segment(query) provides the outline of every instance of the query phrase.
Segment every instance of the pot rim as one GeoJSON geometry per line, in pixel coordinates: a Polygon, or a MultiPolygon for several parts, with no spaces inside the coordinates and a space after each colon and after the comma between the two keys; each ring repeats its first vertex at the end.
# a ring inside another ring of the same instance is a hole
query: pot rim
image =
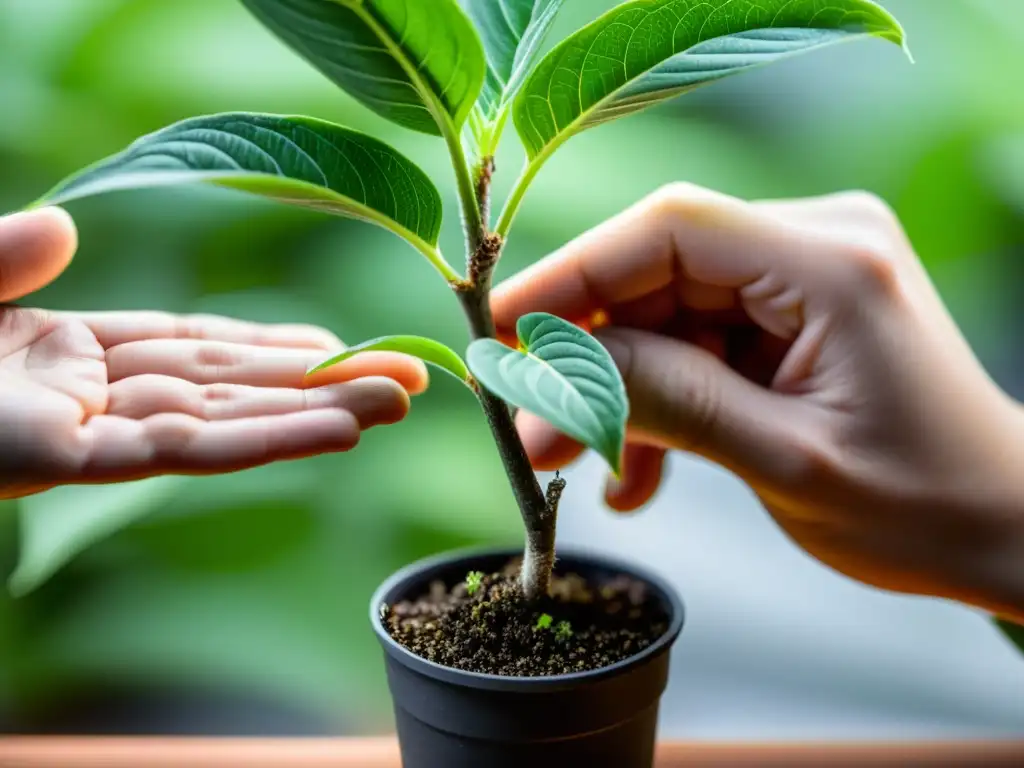
{"type": "Polygon", "coordinates": [[[558,559],[570,558],[607,570],[614,571],[640,579],[659,592],[667,606],[670,617],[669,627],[663,635],[642,652],[608,666],[582,672],[546,676],[514,677],[459,670],[418,656],[391,637],[381,620],[380,609],[386,595],[430,570],[468,560],[507,556],[511,558],[520,554],[520,549],[508,547],[470,547],[445,552],[416,561],[395,572],[378,587],[371,599],[369,612],[372,627],[387,654],[408,668],[443,682],[478,689],[501,691],[549,691],[593,683],[629,672],[668,651],[681,632],[685,618],[685,605],[675,589],[665,578],[650,570],[588,548],[569,547],[558,550],[558,559]]]}

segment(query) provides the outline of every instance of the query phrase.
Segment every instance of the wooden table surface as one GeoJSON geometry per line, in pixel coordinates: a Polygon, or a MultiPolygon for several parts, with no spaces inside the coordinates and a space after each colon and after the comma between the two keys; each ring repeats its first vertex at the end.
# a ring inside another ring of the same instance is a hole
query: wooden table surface
{"type": "MultiPolygon", "coordinates": [[[[275,739],[67,738],[0,737],[0,767],[10,768],[400,768],[397,746],[392,740],[300,739],[275,739]]],[[[658,768],[674,768],[828,766],[890,766],[894,768],[933,766],[957,767],[975,765],[1021,768],[1024,764],[1024,741],[1019,742],[858,745],[827,744],[721,745],[708,743],[665,744],[659,749],[658,768]]]]}

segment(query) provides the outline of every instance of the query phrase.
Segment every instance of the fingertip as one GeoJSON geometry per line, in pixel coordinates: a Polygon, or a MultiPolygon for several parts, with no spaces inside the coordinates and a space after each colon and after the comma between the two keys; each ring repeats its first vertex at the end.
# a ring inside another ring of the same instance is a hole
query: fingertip
{"type": "Polygon", "coordinates": [[[609,476],[605,489],[605,502],[614,511],[621,514],[634,513],[649,503],[657,492],[662,482],[665,453],[663,449],[651,446],[633,444],[627,446],[624,456],[623,470],[621,477],[609,476]]]}
{"type": "Polygon", "coordinates": [[[393,379],[385,377],[367,377],[346,384],[348,409],[356,418],[359,430],[365,430],[373,427],[394,424],[404,419],[408,414],[411,407],[410,395],[402,385],[393,379]]]}
{"type": "Polygon", "coordinates": [[[544,420],[526,411],[520,411],[516,418],[517,427],[532,465],[537,471],[554,471],[562,468],[576,460],[584,452],[585,447],[556,430],[544,420]]]}
{"type": "Polygon", "coordinates": [[[73,257],[78,245],[77,229],[72,218],[64,209],[55,206],[24,211],[0,218],[0,270],[3,276],[3,283],[0,287],[0,301],[7,301],[20,298],[47,285],[66,269],[73,257]]]}
{"type": "Polygon", "coordinates": [[[344,382],[367,378],[383,377],[395,381],[410,395],[421,395],[429,386],[430,378],[426,365],[418,359],[398,353],[373,351],[362,353],[333,367],[308,377],[307,385],[318,386],[333,382],[344,382]]]}

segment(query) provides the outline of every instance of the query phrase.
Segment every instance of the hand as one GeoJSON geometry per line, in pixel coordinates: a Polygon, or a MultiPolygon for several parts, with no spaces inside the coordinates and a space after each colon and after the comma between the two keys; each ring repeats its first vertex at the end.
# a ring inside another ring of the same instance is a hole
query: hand
{"type": "MultiPolygon", "coordinates": [[[[530,311],[548,311],[594,329],[622,369],[633,409],[622,481],[608,485],[606,499],[615,510],[634,510],[646,502],[660,485],[666,449],[695,452],[732,470],[749,484],[790,537],[823,562],[849,576],[885,589],[954,598],[1021,620],[1024,609],[1024,412],[988,379],[944,307],[894,215],[878,200],[861,192],[809,200],[750,203],[686,185],[672,186],[601,226],[497,289],[493,305],[500,336],[512,337],[516,318],[530,311]]],[[[519,427],[535,467],[556,470],[575,458],[582,449],[530,414],[520,414],[519,427]]]]}
{"type": "MultiPolygon", "coordinates": [[[[164,474],[202,474],[235,471],[274,461],[354,448],[362,430],[403,419],[409,408],[409,394],[423,391],[427,382],[425,367],[416,360],[392,354],[366,354],[307,380],[304,372],[338,350],[341,342],[322,329],[300,326],[266,326],[207,316],[177,317],[160,313],[59,313],[0,305],[0,498],[23,496],[62,484],[113,483],[164,474]]],[[[49,283],[65,269],[77,247],[73,221],[59,208],[0,218],[0,303],[17,299],[49,283]]]]}

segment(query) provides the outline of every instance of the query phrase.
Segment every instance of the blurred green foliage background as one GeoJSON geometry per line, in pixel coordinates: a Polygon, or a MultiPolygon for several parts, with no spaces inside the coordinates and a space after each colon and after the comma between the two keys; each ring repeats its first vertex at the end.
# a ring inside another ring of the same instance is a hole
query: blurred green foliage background
{"type": "MultiPolygon", "coordinates": [[[[11,584],[25,590],[56,570],[53,580],[19,598],[0,592],[0,730],[366,732],[389,727],[388,700],[375,642],[366,628],[366,604],[373,587],[391,571],[419,556],[465,544],[519,541],[520,523],[483,421],[459,385],[438,376],[406,424],[370,433],[357,452],[212,479],[171,478],[116,488],[59,490],[21,503],[31,523],[20,529],[14,502],[0,507],[0,572],[14,573],[21,544],[33,555],[11,584]]],[[[873,189],[896,208],[941,290],[987,367],[1013,393],[1024,393],[1024,278],[1024,101],[1018,86],[1024,67],[1024,3],[1001,0],[890,0],[884,3],[906,25],[918,64],[910,66],[895,47],[872,41],[819,53],[719,84],[640,116],[584,134],[557,154],[531,191],[500,273],[510,274],[663,184],[685,179],[743,196],[803,196],[853,188],[873,189]]],[[[447,157],[441,142],[391,126],[355,104],[263,30],[235,0],[1,0],[0,10],[0,211],[19,209],[72,170],[116,151],[141,134],[193,115],[233,110],[312,114],[377,134],[419,161],[447,195],[446,253],[456,262],[460,237],[447,157]]],[[[113,195],[70,205],[81,231],[81,251],[65,276],[33,299],[44,307],[215,312],[256,320],[319,323],[352,342],[387,333],[423,332],[461,349],[466,337],[456,304],[422,258],[383,231],[226,193],[181,189],[113,195]]],[[[569,0],[557,29],[565,34],[614,4],[611,0],[569,0]]],[[[498,195],[508,188],[522,155],[511,133],[499,161],[498,195]]]]}

